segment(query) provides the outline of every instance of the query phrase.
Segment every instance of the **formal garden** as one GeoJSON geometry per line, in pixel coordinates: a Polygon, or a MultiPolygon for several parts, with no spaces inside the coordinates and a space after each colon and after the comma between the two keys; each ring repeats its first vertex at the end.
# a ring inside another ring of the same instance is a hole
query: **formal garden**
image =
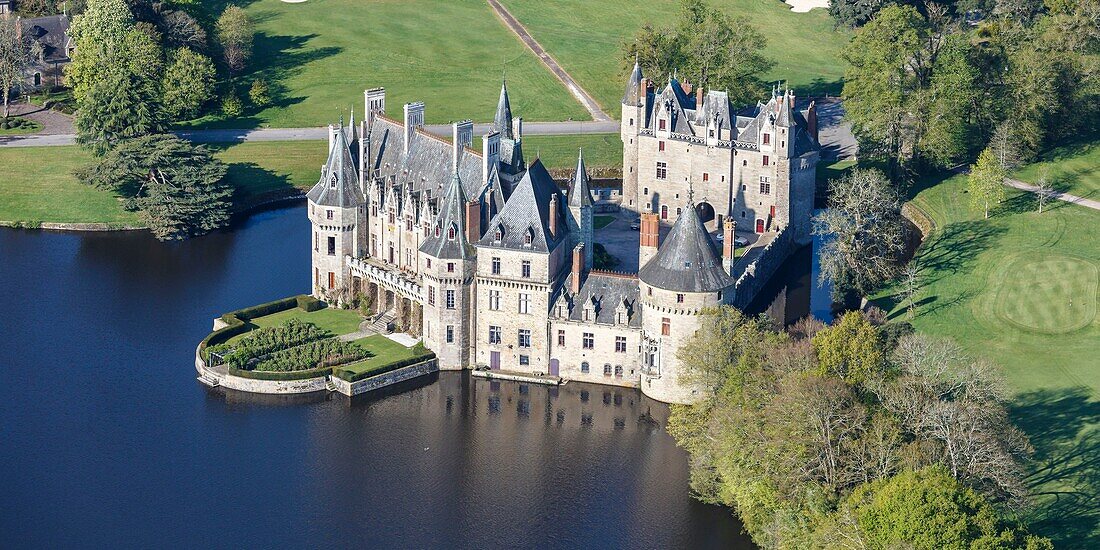
{"type": "Polygon", "coordinates": [[[431,359],[435,354],[425,349],[421,343],[408,347],[379,334],[358,335],[364,319],[357,311],[333,308],[309,296],[296,296],[224,314],[221,319],[225,326],[211,333],[200,346],[201,357],[212,367],[224,367],[229,375],[252,379],[281,381],[306,379],[334,375],[350,383],[431,359]]]}

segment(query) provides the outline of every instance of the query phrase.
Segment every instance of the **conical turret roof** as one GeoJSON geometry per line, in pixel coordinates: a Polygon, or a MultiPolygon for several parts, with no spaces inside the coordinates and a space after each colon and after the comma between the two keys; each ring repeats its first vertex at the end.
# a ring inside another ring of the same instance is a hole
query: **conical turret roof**
{"type": "Polygon", "coordinates": [[[307,194],[308,199],[318,205],[344,208],[357,207],[363,202],[359,188],[355,165],[344,129],[340,128],[334,134],[334,144],[326,162],[325,169],[320,180],[307,194]]]}
{"type": "Polygon", "coordinates": [[[693,202],[689,200],[688,204],[669,233],[656,254],[639,272],[640,279],[651,286],[666,290],[686,292],[711,292],[723,289],[736,282],[723,270],[719,253],[697,213],[693,202]]]}
{"type": "Polygon", "coordinates": [[[623,105],[639,106],[642,100],[640,86],[643,75],[637,59],[627,82],[622,101],[623,105]]]}
{"type": "Polygon", "coordinates": [[[419,251],[437,258],[454,259],[465,259],[472,258],[475,252],[465,236],[465,208],[467,201],[459,175],[455,173],[440,203],[439,211],[429,236],[421,246],[419,251]]]}
{"type": "Polygon", "coordinates": [[[512,114],[505,80],[502,85],[495,117],[494,122],[496,130],[501,134],[501,138],[512,140],[514,139],[512,124],[512,114]]]}
{"type": "Polygon", "coordinates": [[[570,207],[577,207],[592,206],[593,202],[589,186],[589,179],[586,170],[583,158],[583,153],[579,152],[577,168],[576,173],[570,185],[568,197],[570,207]]]}

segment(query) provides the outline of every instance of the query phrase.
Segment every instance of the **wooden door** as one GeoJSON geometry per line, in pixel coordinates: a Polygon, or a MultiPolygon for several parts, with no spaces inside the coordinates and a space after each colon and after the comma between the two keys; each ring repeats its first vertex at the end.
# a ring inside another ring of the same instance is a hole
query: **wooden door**
{"type": "Polygon", "coordinates": [[[549,375],[554,376],[559,376],[559,359],[551,359],[549,365],[549,375]]]}
{"type": "Polygon", "coordinates": [[[490,351],[490,368],[493,370],[500,370],[500,351],[490,351]]]}
{"type": "Polygon", "coordinates": [[[764,232],[764,220],[762,219],[757,219],[756,224],[756,233],[760,234],[764,232]]]}

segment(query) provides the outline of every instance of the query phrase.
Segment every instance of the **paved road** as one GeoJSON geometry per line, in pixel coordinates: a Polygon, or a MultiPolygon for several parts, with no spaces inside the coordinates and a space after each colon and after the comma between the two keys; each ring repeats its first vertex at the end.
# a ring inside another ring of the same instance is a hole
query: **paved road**
{"type": "Polygon", "coordinates": [[[602,110],[597,103],[545,50],[516,18],[502,5],[496,0],[487,0],[496,14],[540,60],[566,87],[570,92],[589,112],[595,121],[610,121],[614,119],[602,110]]]}
{"type": "MultiPolygon", "coordinates": [[[[224,129],[184,131],[174,132],[179,136],[197,143],[232,143],[248,141],[272,141],[327,140],[326,129],[322,127],[311,128],[224,129]]],[[[617,133],[620,127],[618,122],[582,121],[556,122],[525,122],[523,126],[523,135],[552,135],[617,133]]],[[[75,134],[0,136],[0,146],[15,147],[28,147],[73,145],[75,141],[75,134]]],[[[451,125],[427,125],[426,130],[450,139],[451,133],[451,125]]],[[[490,124],[475,124],[475,134],[487,132],[490,124]]]]}
{"type": "MultiPolygon", "coordinates": [[[[1053,191],[1050,196],[1055,199],[1100,211],[1100,201],[1090,199],[1058,191],[1053,191]]],[[[1038,193],[1038,187],[1034,185],[1021,181],[1013,179],[1006,179],[1005,183],[1009,186],[1017,189],[1034,193],[1038,193]]]]}

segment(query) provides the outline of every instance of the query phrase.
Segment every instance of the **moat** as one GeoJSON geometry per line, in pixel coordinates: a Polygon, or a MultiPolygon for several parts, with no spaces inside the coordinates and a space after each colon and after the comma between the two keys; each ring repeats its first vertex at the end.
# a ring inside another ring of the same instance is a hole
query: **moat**
{"type": "MultiPolygon", "coordinates": [[[[573,383],[556,388],[476,380],[459,373],[444,373],[350,402],[341,396],[274,397],[207,389],[194,380],[193,349],[218,313],[302,292],[308,285],[308,222],[300,206],[258,213],[232,230],[177,244],[160,244],[144,233],[73,234],[0,229],[0,278],[7,288],[0,357],[8,381],[0,391],[0,457],[8,473],[0,479],[0,530],[13,547],[349,546],[726,547],[752,547],[729,510],[697,503],[688,494],[687,456],[663,430],[669,408],[632,390],[573,383]]],[[[790,260],[767,295],[773,316],[828,315],[828,296],[812,286],[809,248],[790,260]]]]}

